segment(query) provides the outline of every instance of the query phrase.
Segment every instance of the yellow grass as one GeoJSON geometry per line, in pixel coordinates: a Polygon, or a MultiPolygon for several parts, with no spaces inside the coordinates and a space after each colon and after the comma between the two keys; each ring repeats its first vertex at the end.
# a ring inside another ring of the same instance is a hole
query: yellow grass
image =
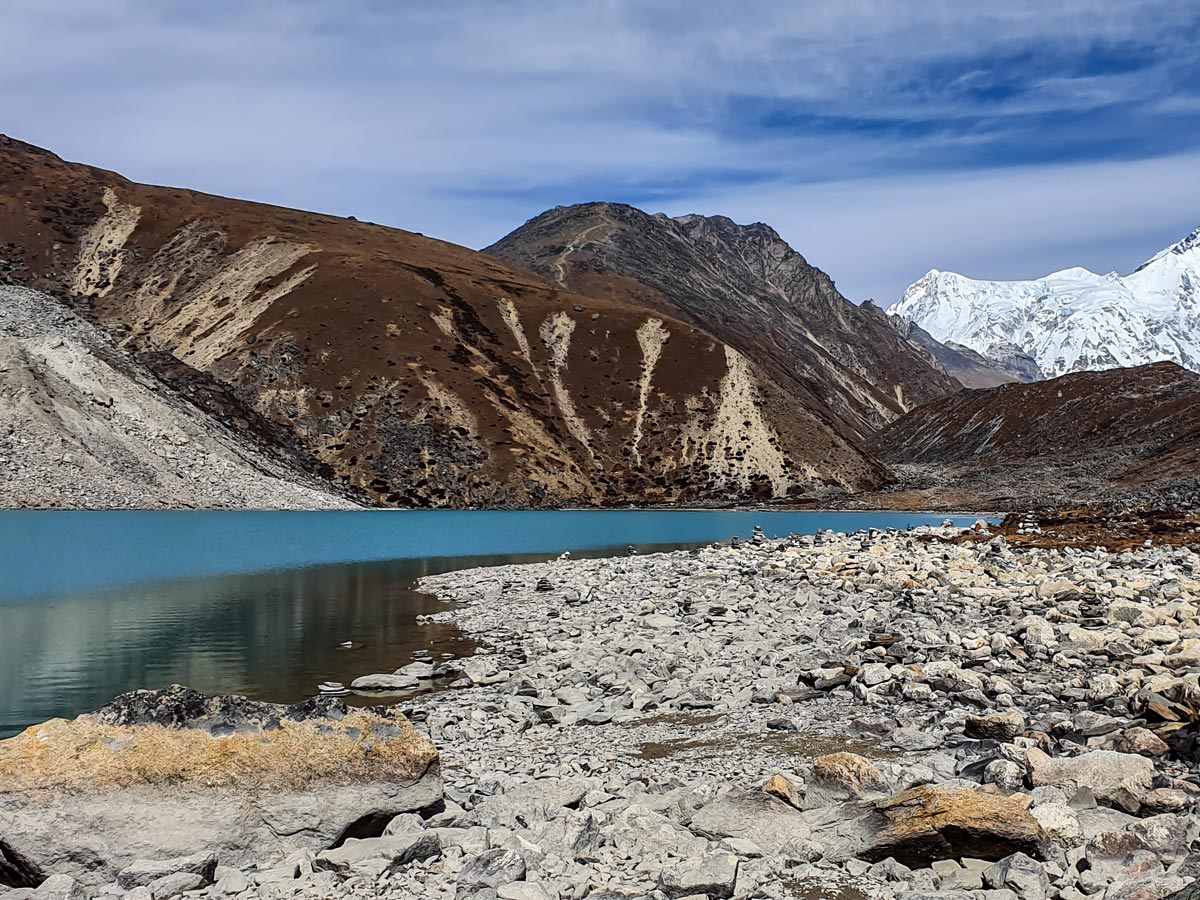
{"type": "Polygon", "coordinates": [[[141,784],[180,784],[297,789],[317,782],[348,783],[371,780],[401,781],[418,777],[438,755],[436,749],[399,714],[382,719],[370,713],[351,711],[341,722],[284,720],[278,730],[216,737],[195,729],[167,728],[155,725],[128,727],[101,724],[87,716],[68,722],[59,718],[30,728],[16,737],[0,743],[0,793],[52,789],[79,791],[105,791],[141,784]],[[371,737],[371,727],[383,723],[399,727],[401,734],[386,741],[371,737]]]}

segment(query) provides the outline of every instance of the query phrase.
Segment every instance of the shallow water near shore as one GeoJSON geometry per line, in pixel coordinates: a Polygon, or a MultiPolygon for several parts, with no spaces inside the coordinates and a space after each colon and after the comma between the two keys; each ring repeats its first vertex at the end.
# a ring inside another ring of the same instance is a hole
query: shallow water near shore
{"type": "MultiPolygon", "coordinates": [[[[421,576],[478,566],[543,561],[569,549],[575,556],[620,554],[632,543],[640,552],[688,548],[749,533],[759,523],[768,535],[938,524],[945,516],[902,513],[844,512],[621,511],[533,512],[465,511],[257,512],[0,512],[0,738],[56,715],[68,717],[96,708],[123,691],[180,682],[210,693],[239,693],[265,700],[290,703],[313,695],[320,680],[350,681],[362,674],[389,672],[409,662],[414,651],[456,655],[471,653],[475,646],[451,625],[415,625],[415,617],[447,609],[446,605],[411,588],[421,576]]],[[[963,516],[956,523],[968,526],[976,516],[963,516]]]]}

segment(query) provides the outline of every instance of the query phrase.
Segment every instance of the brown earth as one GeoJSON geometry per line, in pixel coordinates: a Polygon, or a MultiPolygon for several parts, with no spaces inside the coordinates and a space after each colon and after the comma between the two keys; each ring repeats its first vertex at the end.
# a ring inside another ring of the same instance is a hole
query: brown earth
{"type": "MultiPolygon", "coordinates": [[[[202,408],[233,411],[265,435],[282,429],[295,437],[291,462],[332,476],[383,504],[410,506],[544,506],[691,501],[733,502],[832,495],[879,487],[888,470],[860,449],[856,432],[818,400],[827,387],[817,377],[806,394],[735,345],[663,308],[650,311],[630,296],[580,297],[527,271],[465,248],[370,223],[134,183],[114,173],[63,161],[49,152],[0,136],[0,281],[31,286],[63,299],[101,323],[182,392],[193,389],[202,408]]],[[[899,411],[878,389],[857,386],[884,419],[899,411]]],[[[920,396],[920,378],[903,385],[920,396]]]]}

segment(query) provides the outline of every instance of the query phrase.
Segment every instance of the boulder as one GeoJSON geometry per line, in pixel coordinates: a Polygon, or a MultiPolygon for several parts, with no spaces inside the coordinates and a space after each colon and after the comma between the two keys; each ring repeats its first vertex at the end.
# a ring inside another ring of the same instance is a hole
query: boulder
{"type": "Polygon", "coordinates": [[[1118,742],[1118,748],[1121,752],[1148,757],[1158,757],[1165,756],[1169,751],[1169,746],[1153,732],[1143,727],[1133,727],[1124,732],[1118,742]]]}
{"type": "Polygon", "coordinates": [[[960,667],[951,661],[945,660],[936,660],[923,666],[924,677],[934,688],[951,693],[958,693],[974,689],[978,690],[982,688],[983,684],[982,680],[978,674],[960,667]]]}
{"type": "Polygon", "coordinates": [[[1141,800],[1151,789],[1154,776],[1154,765],[1150,760],[1140,755],[1101,750],[1087,752],[1075,757],[1052,757],[1037,748],[1031,748],[1027,755],[1027,769],[1033,786],[1053,786],[1066,791],[1069,795],[1081,788],[1088,788],[1099,804],[1119,807],[1135,811],[1141,800]]]}
{"type": "Polygon", "coordinates": [[[1200,666],[1200,639],[1183,639],[1169,648],[1162,664],[1169,669],[1184,669],[1200,666]]]}
{"type": "Polygon", "coordinates": [[[1190,886],[1186,879],[1172,875],[1163,875],[1130,879],[1124,882],[1110,886],[1104,894],[1104,900],[1181,900],[1200,896],[1200,882],[1192,882],[1190,886]]]}
{"type": "Polygon", "coordinates": [[[127,891],[142,886],[146,886],[168,875],[183,873],[198,875],[205,884],[212,883],[218,862],[217,857],[212,853],[200,853],[187,856],[161,860],[136,860],[118,873],[116,881],[120,887],[127,891]]]}
{"type": "Polygon", "coordinates": [[[791,781],[781,774],[775,774],[765,781],[761,789],[766,793],[782,800],[790,806],[799,808],[801,803],[801,796],[791,781]]]}
{"type": "Polygon", "coordinates": [[[524,880],[526,876],[526,864],[521,854],[516,851],[496,848],[483,853],[469,860],[458,874],[457,879],[460,885],[472,888],[483,887],[497,888],[503,885],[524,880]]]}
{"type": "Polygon", "coordinates": [[[319,853],[313,862],[313,869],[343,872],[347,871],[356,864],[366,860],[377,859],[384,860],[390,870],[396,870],[414,862],[439,856],[442,851],[440,835],[434,831],[421,831],[413,833],[360,839],[349,838],[339,847],[319,853]]]}
{"type": "Polygon", "coordinates": [[[1080,886],[1091,894],[1109,884],[1124,882],[1135,878],[1154,877],[1164,874],[1164,863],[1148,846],[1141,837],[1131,832],[1108,831],[1097,834],[1087,841],[1083,854],[1088,866],[1079,875],[1080,886]]]}
{"type": "Polygon", "coordinates": [[[0,828],[4,883],[52,872],[71,875],[87,887],[108,883],[141,860],[168,860],[212,853],[227,867],[254,862],[269,866],[298,850],[320,851],[341,844],[346,838],[378,835],[395,815],[426,808],[442,798],[438,752],[398,711],[389,708],[355,709],[329,696],[290,706],[261,703],[238,697],[210,697],[177,685],[163,691],[139,691],[119,697],[97,713],[44,723],[0,744],[0,828]]]}
{"type": "Polygon", "coordinates": [[[461,661],[460,669],[464,677],[468,679],[472,684],[485,685],[507,680],[507,674],[501,671],[499,661],[495,656],[480,654],[461,661]]]}
{"type": "Polygon", "coordinates": [[[806,806],[811,808],[839,800],[854,799],[873,794],[880,795],[887,794],[891,789],[874,763],[862,756],[848,752],[837,752],[814,758],[812,765],[812,773],[805,802],[806,806]]]}
{"type": "Polygon", "coordinates": [[[74,879],[67,875],[58,874],[48,877],[33,893],[37,900],[87,900],[87,893],[82,886],[74,879]]]}
{"type": "Polygon", "coordinates": [[[378,673],[359,677],[352,681],[350,687],[354,690],[368,692],[395,692],[411,690],[418,687],[420,683],[419,679],[412,675],[399,673],[395,674],[378,673]]]}
{"type": "Polygon", "coordinates": [[[883,818],[881,826],[858,854],[861,859],[878,861],[891,857],[910,867],[922,867],[940,859],[956,859],[965,856],[996,861],[1017,852],[1038,856],[1042,837],[1041,828],[1030,812],[1031,797],[1021,794],[1003,794],[994,790],[924,785],[897,794],[874,805],[883,818]]]}
{"type": "Polygon", "coordinates": [[[1053,801],[1039,803],[1031,808],[1031,813],[1042,829],[1044,837],[1044,847],[1058,851],[1081,844],[1083,837],[1083,832],[1078,813],[1066,803],[1053,801]]]}
{"type": "Polygon", "coordinates": [[[1011,890],[1022,900],[1045,900],[1049,892],[1050,880],[1045,868],[1042,864],[1023,853],[1016,853],[998,861],[983,872],[983,882],[985,886],[997,890],[1011,890]]]}
{"type": "Polygon", "coordinates": [[[515,786],[502,793],[491,796],[477,803],[469,818],[473,821],[488,826],[516,827],[522,822],[530,822],[554,818],[567,810],[579,806],[589,787],[582,779],[542,779],[515,786]]]}
{"type": "Polygon", "coordinates": [[[735,838],[750,840],[766,853],[804,862],[814,861],[822,856],[822,848],[811,839],[811,830],[803,815],[781,800],[762,792],[731,791],[698,809],[689,824],[693,832],[710,839],[735,838]]]}
{"type": "Polygon", "coordinates": [[[1053,597],[1059,599],[1071,598],[1079,595],[1076,585],[1069,581],[1061,580],[1051,580],[1043,582],[1035,587],[1035,595],[1038,599],[1053,597]]]}
{"type": "Polygon", "coordinates": [[[178,872],[166,875],[137,890],[148,891],[153,900],[165,900],[181,896],[186,892],[201,890],[209,884],[201,875],[191,872],[178,872]]]}
{"type": "Polygon", "coordinates": [[[968,715],[965,721],[965,733],[970,737],[1003,741],[1010,740],[1023,732],[1026,726],[1026,720],[1023,713],[1015,708],[980,716],[968,715]]]}
{"type": "Polygon", "coordinates": [[[704,895],[710,898],[729,898],[733,896],[740,861],[734,854],[726,852],[717,852],[699,859],[686,860],[661,871],[658,881],[659,887],[670,899],[696,895],[704,895]]]}
{"type": "Polygon", "coordinates": [[[708,841],[694,834],[660,813],[635,802],[616,814],[611,824],[605,830],[605,841],[615,848],[631,857],[646,855],[664,856],[668,855],[680,858],[687,858],[703,854],[708,848],[708,841]]]}
{"type": "Polygon", "coordinates": [[[858,673],[857,680],[866,687],[874,687],[892,680],[894,676],[887,665],[882,663],[872,663],[863,666],[858,673]]]}
{"type": "Polygon", "coordinates": [[[1128,831],[1136,836],[1167,865],[1183,861],[1189,854],[1189,848],[1200,835],[1200,823],[1193,816],[1177,816],[1169,813],[1140,819],[1128,826],[1128,831]]]}
{"type": "Polygon", "coordinates": [[[1024,648],[1031,653],[1046,652],[1057,644],[1054,627],[1044,618],[1036,617],[1029,617],[1020,623],[1024,633],[1024,648]]]}

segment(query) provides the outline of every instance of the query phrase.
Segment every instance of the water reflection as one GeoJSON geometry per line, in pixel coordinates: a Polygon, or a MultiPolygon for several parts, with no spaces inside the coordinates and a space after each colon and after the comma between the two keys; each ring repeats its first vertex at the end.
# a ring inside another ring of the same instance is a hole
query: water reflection
{"type": "Polygon", "coordinates": [[[413,560],[315,566],[264,573],[184,579],[5,605],[0,613],[0,735],[8,735],[34,722],[98,707],[125,690],[181,683],[209,692],[233,692],[284,703],[311,697],[322,679],[349,681],[361,674],[392,671],[410,661],[414,650],[460,654],[474,649],[451,625],[415,625],[414,617],[447,609],[447,605],[411,589],[413,578],[462,565],[464,561],[413,560]],[[338,647],[348,639],[357,645],[352,651],[338,647]]]}

